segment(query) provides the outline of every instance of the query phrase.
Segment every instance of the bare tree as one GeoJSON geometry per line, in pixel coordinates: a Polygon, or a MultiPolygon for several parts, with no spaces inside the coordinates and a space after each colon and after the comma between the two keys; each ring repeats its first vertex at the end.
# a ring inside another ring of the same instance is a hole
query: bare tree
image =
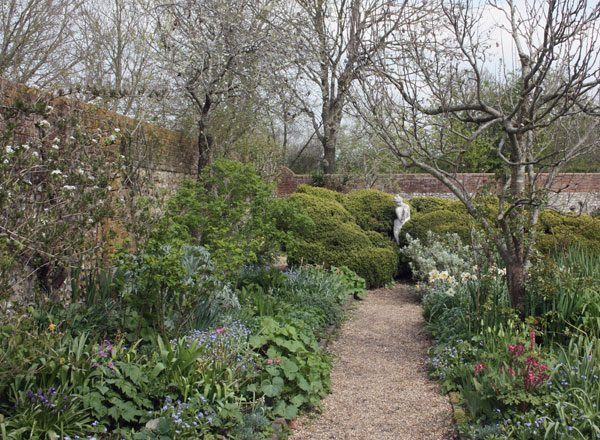
{"type": "Polygon", "coordinates": [[[333,173],[336,168],[336,152],[339,133],[352,84],[365,73],[370,61],[379,53],[388,49],[394,32],[413,19],[415,14],[422,13],[423,9],[414,4],[409,8],[409,1],[393,2],[386,0],[298,0],[289,8],[284,30],[293,66],[287,73],[289,82],[294,91],[299,107],[310,117],[314,131],[323,148],[323,169],[325,173],[333,173]]]}
{"type": "Polygon", "coordinates": [[[77,30],[76,49],[79,62],[76,67],[77,73],[70,79],[85,100],[94,99],[97,104],[101,104],[116,112],[137,117],[142,113],[141,104],[146,104],[146,97],[150,95],[166,94],[154,81],[156,67],[151,56],[150,46],[146,41],[150,36],[150,24],[137,0],[87,0],[82,6],[76,19],[77,30]]]}
{"type": "Polygon", "coordinates": [[[71,46],[73,39],[73,20],[81,3],[81,0],[3,0],[0,4],[0,76],[10,79],[16,82],[39,86],[51,85],[69,73],[76,60],[72,53],[71,46]]]}
{"type": "Polygon", "coordinates": [[[189,99],[196,112],[197,120],[199,159],[198,168],[202,168],[214,159],[214,140],[210,130],[211,117],[215,109],[229,98],[249,93],[256,87],[259,79],[263,53],[268,49],[270,38],[268,18],[272,0],[176,0],[168,3],[155,3],[152,9],[159,38],[157,45],[166,67],[179,87],[189,99]]]}
{"type": "Polygon", "coordinates": [[[433,175],[447,186],[465,205],[468,211],[490,235],[506,265],[508,285],[514,307],[522,308],[528,267],[535,239],[535,227],[557,174],[565,164],[582,154],[599,148],[600,138],[598,127],[600,82],[599,46],[600,4],[583,0],[533,0],[525,3],[514,0],[491,0],[481,7],[479,1],[439,0],[438,16],[403,35],[403,51],[380,56],[376,76],[363,83],[360,107],[370,125],[400,159],[433,175]],[[499,183],[494,191],[498,198],[497,212],[491,219],[484,215],[473,194],[468,193],[455,172],[462,158],[476,140],[493,130],[501,130],[501,140],[493,148],[501,163],[499,183]],[[494,16],[497,22],[489,27],[490,32],[507,37],[498,46],[510,41],[516,53],[514,67],[504,61],[504,73],[490,83],[488,71],[501,66],[490,62],[494,49],[483,20],[494,16]],[[559,149],[552,149],[538,140],[548,127],[569,130],[575,118],[583,116],[594,121],[570,132],[570,141],[559,149]],[[463,143],[445,142],[449,135],[462,137],[463,143]],[[494,83],[500,85],[493,94],[488,92],[494,83]],[[471,129],[469,133],[456,129],[465,125],[471,129]]]}

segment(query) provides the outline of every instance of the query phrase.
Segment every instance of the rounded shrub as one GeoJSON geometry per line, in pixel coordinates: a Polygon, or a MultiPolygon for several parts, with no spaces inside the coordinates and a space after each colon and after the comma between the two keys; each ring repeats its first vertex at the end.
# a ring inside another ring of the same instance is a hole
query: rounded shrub
{"type": "Polygon", "coordinates": [[[373,231],[366,231],[366,235],[367,235],[372,245],[379,247],[385,248],[386,247],[390,247],[396,249],[397,245],[390,238],[390,237],[381,233],[373,231]]]}
{"type": "Polygon", "coordinates": [[[457,210],[464,209],[459,201],[440,197],[429,197],[423,196],[421,197],[414,197],[407,201],[407,202],[411,208],[411,214],[414,215],[417,213],[425,214],[441,210],[457,210]]]}
{"type": "Polygon", "coordinates": [[[321,199],[325,199],[341,203],[345,200],[345,195],[341,193],[335,191],[320,187],[313,186],[305,184],[302,184],[297,188],[296,193],[313,195],[321,199]]]}
{"type": "Polygon", "coordinates": [[[342,202],[344,206],[355,218],[358,225],[365,230],[370,231],[374,231],[392,236],[393,222],[396,217],[395,212],[396,205],[392,195],[381,191],[370,189],[364,189],[350,192],[342,202]]]}
{"type": "Polygon", "coordinates": [[[551,210],[546,210],[541,215],[538,227],[537,248],[540,251],[545,253],[574,246],[595,252],[600,252],[600,219],[587,215],[577,215],[562,213],[551,210]]]}
{"type": "Polygon", "coordinates": [[[351,249],[346,249],[339,247],[330,247],[324,242],[311,242],[299,239],[295,244],[293,251],[288,256],[288,262],[293,265],[304,264],[317,264],[327,266],[346,266],[364,278],[369,288],[380,287],[393,280],[398,268],[398,252],[392,247],[378,247],[371,245],[363,247],[355,247],[351,249]]]}
{"type": "Polygon", "coordinates": [[[316,195],[305,193],[293,193],[288,199],[288,203],[292,205],[294,209],[301,211],[313,220],[316,224],[328,223],[333,223],[337,224],[354,222],[354,217],[339,203],[327,197],[323,198],[316,195]]]}
{"type": "Polygon", "coordinates": [[[399,256],[397,250],[392,247],[367,247],[369,248],[357,249],[349,253],[349,260],[345,265],[365,279],[368,287],[379,287],[384,285],[393,280],[398,270],[399,256]]]}
{"type": "Polygon", "coordinates": [[[455,233],[459,235],[463,242],[469,242],[471,238],[471,231],[474,226],[474,222],[470,216],[465,212],[460,212],[455,210],[442,209],[425,213],[413,215],[410,220],[406,223],[402,229],[401,238],[405,238],[408,233],[411,237],[423,240],[427,236],[427,232],[431,231],[438,234],[455,233]]]}
{"type": "Polygon", "coordinates": [[[287,201],[293,208],[312,220],[309,227],[291,228],[296,238],[291,241],[287,249],[288,261],[291,265],[306,264],[316,264],[328,266],[347,266],[367,281],[368,287],[378,287],[392,280],[398,269],[398,253],[395,245],[387,236],[375,231],[366,231],[355,222],[355,217],[331,195],[332,191],[306,186],[302,188],[310,192],[300,192],[292,194],[287,201]]]}

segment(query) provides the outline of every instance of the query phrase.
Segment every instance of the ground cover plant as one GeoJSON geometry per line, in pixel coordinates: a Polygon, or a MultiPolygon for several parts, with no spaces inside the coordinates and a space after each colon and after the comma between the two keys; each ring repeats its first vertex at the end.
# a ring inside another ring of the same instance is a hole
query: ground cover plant
{"type": "Polygon", "coordinates": [[[185,183],[169,202],[163,216],[135,248],[124,245],[115,254],[111,266],[93,270],[82,268],[72,273],[71,289],[63,298],[49,297],[37,303],[13,304],[10,315],[3,316],[0,327],[0,439],[38,438],[51,440],[72,438],[125,439],[235,438],[239,439],[286,438],[288,422],[304,411],[314,410],[329,390],[331,359],[320,343],[342,322],[346,300],[363,296],[366,282],[347,267],[325,268],[301,265],[284,272],[272,266],[274,254],[291,240],[292,235],[276,226],[287,210],[273,196],[270,186],[263,182],[250,167],[223,160],[206,169],[200,180],[185,183]]]}
{"type": "Polygon", "coordinates": [[[430,232],[423,240],[408,238],[409,245],[402,251],[419,283],[425,317],[434,339],[430,361],[431,375],[439,381],[443,391],[449,393],[455,406],[454,414],[460,432],[467,439],[585,439],[600,438],[600,373],[598,333],[600,329],[600,260],[598,255],[586,245],[581,247],[573,246],[551,254],[537,254],[528,285],[525,320],[511,305],[505,281],[506,271],[498,265],[499,259],[483,253],[481,249],[465,247],[457,236],[438,235],[430,232]]]}

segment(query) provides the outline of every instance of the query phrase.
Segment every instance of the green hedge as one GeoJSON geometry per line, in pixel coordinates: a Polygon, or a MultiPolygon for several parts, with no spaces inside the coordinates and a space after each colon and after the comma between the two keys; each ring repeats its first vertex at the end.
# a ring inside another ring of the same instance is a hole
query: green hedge
{"type": "Polygon", "coordinates": [[[546,253],[572,246],[576,246],[581,248],[600,253],[600,219],[587,215],[581,215],[577,216],[572,214],[562,213],[551,210],[545,210],[540,217],[539,230],[537,240],[537,248],[542,252],[546,253]]]}
{"type": "MultiPolygon", "coordinates": [[[[471,229],[478,227],[476,222],[470,216],[460,201],[431,197],[416,197],[409,201],[411,208],[411,220],[404,225],[401,236],[401,240],[405,240],[405,235],[409,234],[413,237],[423,239],[428,230],[441,234],[450,232],[458,234],[465,243],[470,242],[471,229]]],[[[587,215],[577,215],[562,213],[552,210],[544,210],[541,215],[538,226],[537,249],[542,252],[547,253],[573,245],[596,252],[600,252],[600,219],[587,215]]],[[[475,201],[479,209],[492,220],[497,210],[498,198],[490,197],[484,197],[475,201]]]]}
{"type": "Polygon", "coordinates": [[[302,264],[322,264],[326,266],[346,266],[364,278],[369,288],[383,286],[392,280],[398,269],[398,251],[392,246],[382,248],[372,245],[361,247],[346,248],[342,247],[331,247],[326,242],[298,240],[295,245],[293,250],[288,256],[288,262],[293,265],[302,264]]]}
{"type": "Polygon", "coordinates": [[[344,194],[335,191],[320,187],[317,187],[305,184],[300,184],[296,191],[296,194],[308,194],[319,198],[320,199],[324,199],[340,203],[343,203],[345,196],[344,194]]]}
{"type": "Polygon", "coordinates": [[[461,213],[454,210],[446,209],[441,209],[434,211],[411,214],[411,219],[403,226],[401,236],[401,244],[403,244],[407,233],[414,238],[424,239],[429,230],[438,234],[451,233],[457,233],[466,244],[470,241],[471,231],[474,226],[474,220],[465,212],[461,213]]]}
{"type": "MultiPolygon", "coordinates": [[[[289,205],[311,219],[310,225],[293,230],[296,238],[288,247],[288,261],[291,265],[302,264],[322,264],[326,266],[347,266],[366,280],[368,287],[379,287],[391,281],[398,271],[398,254],[396,245],[384,234],[374,231],[364,230],[356,221],[354,215],[336,200],[345,201],[345,195],[321,188],[315,188],[303,185],[300,191],[291,195],[288,199],[289,205]]],[[[368,218],[375,219],[376,214],[370,214],[368,218]]],[[[351,208],[356,208],[356,204],[350,203],[351,208]]]]}
{"type": "Polygon", "coordinates": [[[415,197],[407,201],[407,202],[411,208],[411,215],[415,215],[415,213],[426,214],[444,209],[449,210],[460,210],[462,205],[458,201],[450,199],[438,197],[424,197],[415,197]]]}
{"type": "Polygon", "coordinates": [[[343,206],[354,216],[358,225],[365,230],[370,231],[374,231],[392,236],[394,218],[396,218],[395,210],[396,206],[392,195],[381,191],[370,189],[351,191],[342,202],[343,206]]]}

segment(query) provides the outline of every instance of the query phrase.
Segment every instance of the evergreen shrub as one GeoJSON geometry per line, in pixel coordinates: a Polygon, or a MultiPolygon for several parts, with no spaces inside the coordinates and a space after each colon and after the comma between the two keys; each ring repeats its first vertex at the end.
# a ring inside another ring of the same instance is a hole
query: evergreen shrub
{"type": "Polygon", "coordinates": [[[390,239],[375,231],[366,231],[357,224],[353,215],[340,203],[336,199],[344,200],[344,196],[329,190],[302,185],[299,192],[291,195],[287,200],[290,205],[311,219],[311,224],[299,226],[291,225],[295,240],[288,245],[288,263],[292,265],[305,264],[322,264],[326,266],[346,266],[365,279],[368,287],[379,287],[392,280],[396,274],[398,265],[398,253],[395,245],[390,239]]]}
{"type": "Polygon", "coordinates": [[[337,202],[342,203],[345,198],[345,194],[334,191],[326,188],[308,185],[306,184],[302,184],[297,188],[296,193],[304,194],[308,194],[317,197],[321,199],[325,199],[337,202]]]}
{"type": "Polygon", "coordinates": [[[363,229],[369,231],[374,231],[391,236],[393,229],[393,222],[396,217],[395,212],[396,205],[392,195],[381,191],[370,189],[364,189],[350,192],[342,202],[344,206],[355,218],[358,225],[363,229]]]}
{"type": "Polygon", "coordinates": [[[560,213],[552,210],[546,210],[540,215],[539,229],[537,240],[537,247],[541,252],[546,253],[574,246],[584,250],[588,250],[594,252],[600,252],[600,219],[587,215],[576,215],[564,213],[560,213]]]}

